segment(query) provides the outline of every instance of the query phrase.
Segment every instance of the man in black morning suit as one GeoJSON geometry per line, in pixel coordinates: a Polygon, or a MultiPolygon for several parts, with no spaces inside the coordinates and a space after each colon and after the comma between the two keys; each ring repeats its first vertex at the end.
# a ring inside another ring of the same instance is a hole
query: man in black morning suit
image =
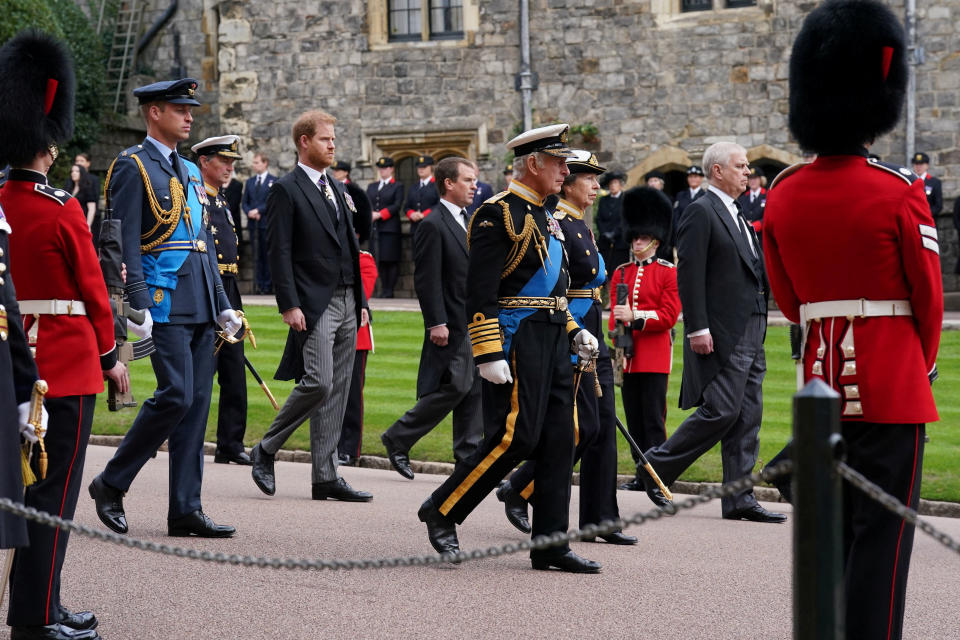
{"type": "MultiPolygon", "coordinates": [[[[683,372],[679,405],[683,409],[698,407],[665,442],[647,451],[646,456],[667,486],[674,481],[697,459],[720,441],[724,483],[749,475],[756,462],[762,411],[762,382],[766,369],[763,342],[765,337],[769,288],[763,264],[762,250],[752,229],[740,212],[735,198],[744,191],[749,173],[745,149],[732,142],[719,142],[704,152],[703,166],[711,183],[706,195],[691,203],[680,215],[678,237],[678,286],[684,317],[683,372]]],[[[782,523],[787,516],[770,512],[759,505],[751,488],[721,500],[723,518],[782,523]]],[[[648,478],[648,493],[659,494],[648,478]]]]}
{"type": "Polygon", "coordinates": [[[399,215],[404,198],[404,186],[396,181],[393,175],[395,162],[389,157],[380,157],[376,163],[380,179],[369,184],[367,188],[367,196],[373,210],[374,229],[377,240],[373,252],[376,258],[382,286],[381,297],[392,298],[398,275],[398,267],[401,256],[401,224],[399,215]]]}
{"type": "Polygon", "coordinates": [[[415,476],[409,465],[409,449],[453,411],[453,449],[456,461],[465,460],[476,448],[482,436],[480,378],[476,376],[465,308],[468,260],[465,207],[472,202],[475,188],[476,170],[470,161],[459,157],[441,159],[436,171],[436,184],[440,193],[430,215],[423,219],[414,238],[415,287],[423,316],[425,331],[417,383],[417,403],[394,423],[381,437],[392,467],[409,480],[415,476]]]}
{"type": "Polygon", "coordinates": [[[309,419],[312,461],[312,498],[318,500],[332,499],[355,502],[372,500],[371,494],[353,489],[337,472],[335,460],[350,384],[358,326],[367,323],[368,315],[359,266],[359,249],[351,218],[356,208],[352,199],[344,196],[343,185],[326,172],[335,160],[335,117],[323,111],[316,110],[303,113],[292,127],[292,137],[298,151],[298,165],[274,184],[267,202],[271,268],[278,308],[290,329],[285,348],[275,379],[298,381],[261,441],[251,451],[253,481],[267,496],[275,493],[274,456],[301,423],[309,419]]]}

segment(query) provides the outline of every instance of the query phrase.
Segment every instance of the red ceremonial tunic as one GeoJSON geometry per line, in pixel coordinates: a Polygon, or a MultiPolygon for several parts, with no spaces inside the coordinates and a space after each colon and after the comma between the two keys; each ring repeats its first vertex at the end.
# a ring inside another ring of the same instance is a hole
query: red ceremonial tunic
{"type": "Polygon", "coordinates": [[[878,164],[858,155],[822,156],[810,164],[788,168],[773,184],[767,198],[763,239],[767,270],[772,292],[782,312],[793,322],[800,322],[800,304],[836,300],[910,300],[912,315],[822,319],[810,323],[804,354],[805,381],[815,376],[824,380],[843,396],[842,419],[885,423],[927,423],[938,419],[928,375],[934,367],[942,328],[943,298],[937,231],[924,192],[924,183],[910,172],[878,164]]]}
{"type": "MultiPolygon", "coordinates": [[[[632,333],[634,348],[633,353],[625,359],[624,373],[661,373],[670,374],[673,350],[669,330],[676,324],[681,308],[677,286],[676,269],[671,263],[650,258],[641,265],[635,262],[630,262],[616,268],[611,275],[610,296],[611,308],[622,303],[616,299],[616,287],[621,281],[627,284],[630,295],[627,303],[632,310],[656,312],[656,317],[647,318],[641,330],[634,329],[632,333]]],[[[616,321],[611,311],[609,322],[610,331],[615,328],[616,321]]]]}
{"type": "MultiPolygon", "coordinates": [[[[37,334],[36,362],[40,375],[49,385],[48,397],[96,394],[104,390],[100,356],[115,349],[114,322],[106,288],[84,212],[76,198],[68,198],[63,191],[33,182],[10,179],[0,190],[0,199],[13,231],[10,235],[10,263],[18,300],[68,300],[83,301],[87,315],[40,315],[37,334]]],[[[35,320],[31,314],[23,313],[24,328],[29,329],[35,320]]]]}
{"type": "MultiPolygon", "coordinates": [[[[374,257],[368,252],[364,251],[360,251],[359,256],[359,262],[361,278],[365,293],[368,299],[372,296],[378,274],[374,257]]],[[[368,351],[373,349],[373,343],[370,326],[368,323],[366,326],[358,327],[356,350],[364,350],[368,351]]]]}

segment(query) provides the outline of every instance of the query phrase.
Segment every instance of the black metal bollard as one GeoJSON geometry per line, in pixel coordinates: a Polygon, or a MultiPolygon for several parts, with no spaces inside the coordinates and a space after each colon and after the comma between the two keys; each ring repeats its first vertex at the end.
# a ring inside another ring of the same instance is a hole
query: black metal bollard
{"type": "Polygon", "coordinates": [[[839,640],[845,637],[843,586],[842,505],[841,480],[834,467],[835,452],[842,442],[839,435],[840,409],[840,395],[819,379],[813,379],[794,396],[793,470],[794,540],[793,619],[795,640],[839,640]]]}

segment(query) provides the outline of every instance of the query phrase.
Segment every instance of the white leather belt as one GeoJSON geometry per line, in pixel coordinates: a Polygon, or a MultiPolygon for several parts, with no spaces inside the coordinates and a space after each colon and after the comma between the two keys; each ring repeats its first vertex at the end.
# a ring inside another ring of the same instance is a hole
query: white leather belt
{"type": "Polygon", "coordinates": [[[909,300],[867,300],[862,298],[855,300],[837,300],[808,303],[800,306],[801,324],[806,325],[807,322],[824,318],[839,317],[853,317],[912,316],[912,308],[909,300]]]}
{"type": "Polygon", "coordinates": [[[21,314],[82,316],[86,314],[85,306],[82,301],[70,300],[62,300],[52,299],[50,300],[23,300],[19,301],[19,305],[21,314]]]}

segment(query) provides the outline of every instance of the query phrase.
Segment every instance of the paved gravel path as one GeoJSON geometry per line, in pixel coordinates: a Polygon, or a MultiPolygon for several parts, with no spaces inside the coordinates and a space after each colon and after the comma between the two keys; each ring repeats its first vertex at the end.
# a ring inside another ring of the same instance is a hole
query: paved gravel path
{"type": "MultiPolygon", "coordinates": [[[[227,567],[151,554],[73,537],[63,577],[63,595],[66,606],[93,609],[101,619],[100,631],[107,640],[263,638],[268,639],[363,638],[603,638],[694,639],[789,638],[791,634],[791,527],[721,520],[717,501],[629,531],[641,539],[636,548],[574,542],[575,552],[603,563],[603,573],[589,576],[533,571],[523,554],[451,566],[341,572],[313,572],[227,567]]],[[[390,471],[347,467],[342,473],[353,486],[374,492],[372,504],[310,501],[309,464],[278,462],[278,495],[267,498],[254,486],[247,467],[217,465],[207,458],[204,492],[205,511],[218,522],[236,525],[239,534],[230,541],[166,538],[167,456],[162,452],[139,475],[125,501],[132,536],[228,553],[276,556],[347,558],[420,555],[431,552],[423,525],[415,518],[418,505],[443,477],[420,474],[411,482],[390,471]]],[[[905,638],[960,638],[960,557],[919,533],[913,556],[905,638]]],[[[471,550],[523,539],[505,520],[500,503],[491,495],[459,529],[462,547],[471,550]]],[[[114,449],[92,445],[89,450],[85,484],[102,468],[114,449]]],[[[621,512],[627,515],[651,508],[644,494],[619,492],[621,512]]],[[[92,501],[83,493],[76,518],[87,525],[99,525],[92,501]]],[[[934,525],[960,538],[960,519],[930,518],[934,525]]],[[[770,508],[789,511],[789,506],[766,504],[770,508]]],[[[0,627],[0,638],[10,637],[6,627],[0,627]]]]}

